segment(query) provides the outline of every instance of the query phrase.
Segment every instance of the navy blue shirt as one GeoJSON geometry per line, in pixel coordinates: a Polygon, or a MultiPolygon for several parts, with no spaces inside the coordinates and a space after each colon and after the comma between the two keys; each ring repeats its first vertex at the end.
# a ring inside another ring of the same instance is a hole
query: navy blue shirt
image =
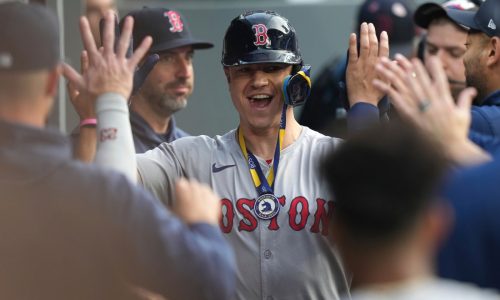
{"type": "Polygon", "coordinates": [[[487,151],[493,151],[491,145],[500,142],[500,89],[486,97],[480,106],[473,105],[471,109],[471,123],[469,137],[472,141],[487,151]]]}
{"type": "Polygon", "coordinates": [[[500,289],[500,151],[494,155],[495,161],[479,166],[460,170],[453,175],[444,189],[443,196],[449,200],[454,210],[455,216],[455,225],[449,237],[442,247],[438,257],[438,274],[443,277],[474,283],[480,286],[500,289]]]}
{"type": "Polygon", "coordinates": [[[155,148],[164,142],[171,142],[177,139],[184,137],[189,136],[189,134],[177,127],[173,115],[171,118],[168,126],[168,130],[165,134],[160,134],[156,133],[142,117],[138,114],[130,110],[130,120],[132,129],[133,137],[136,153],[143,153],[147,151],[155,148]]]}
{"type": "Polygon", "coordinates": [[[235,268],[234,256],[218,226],[201,223],[188,226],[176,217],[148,193],[130,182],[122,175],[72,160],[69,141],[58,132],[0,121],[0,225],[0,235],[2,242],[0,249],[0,299],[68,299],[76,297],[80,299],[138,299],[131,292],[130,287],[140,287],[172,299],[233,299],[235,286],[235,268]]]}

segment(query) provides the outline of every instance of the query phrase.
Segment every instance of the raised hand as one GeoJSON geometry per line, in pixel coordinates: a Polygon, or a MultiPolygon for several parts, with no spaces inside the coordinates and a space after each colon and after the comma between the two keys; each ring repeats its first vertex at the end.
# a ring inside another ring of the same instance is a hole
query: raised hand
{"type": "Polygon", "coordinates": [[[82,17],[80,21],[80,30],[84,47],[88,54],[89,65],[86,74],[82,75],[78,74],[71,66],[65,64],[63,70],[65,76],[78,91],[87,93],[94,99],[99,95],[112,92],[117,93],[128,99],[132,91],[134,72],[138,64],[149,48],[152,42],[151,37],[145,38],[140,45],[129,58],[125,57],[129,46],[133,25],[133,17],[126,17],[120,37],[115,52],[114,47],[115,34],[114,27],[114,15],[111,11],[106,14],[103,36],[103,49],[98,49],[93,38],[88,21],[86,17],[82,17]]]}
{"type": "Polygon", "coordinates": [[[380,58],[389,56],[389,44],[387,32],[383,31],[380,35],[380,44],[376,35],[376,31],[373,24],[362,23],[360,27],[359,48],[358,54],[357,39],[356,34],[352,33],[349,40],[349,56],[346,74],[346,81],[348,98],[351,106],[359,102],[365,102],[376,106],[380,100],[385,94],[373,86],[373,80],[378,77],[375,68],[380,58]]]}
{"type": "Polygon", "coordinates": [[[384,58],[376,67],[377,72],[384,81],[374,78],[373,85],[383,93],[388,93],[394,106],[402,116],[416,125],[439,142],[450,158],[460,163],[473,163],[485,160],[487,156],[475,145],[468,138],[468,132],[470,124],[470,108],[477,91],[473,88],[466,88],[459,96],[456,105],[453,100],[446,75],[439,59],[433,57],[429,57],[429,75],[419,59],[413,59],[411,62],[401,55],[396,55],[396,63],[384,58]]]}

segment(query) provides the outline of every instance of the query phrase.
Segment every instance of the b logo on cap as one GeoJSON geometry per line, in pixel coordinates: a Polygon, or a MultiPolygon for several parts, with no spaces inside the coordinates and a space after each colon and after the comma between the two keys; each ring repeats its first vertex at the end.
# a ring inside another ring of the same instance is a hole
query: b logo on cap
{"type": "Polygon", "coordinates": [[[172,32],[182,32],[183,30],[183,23],[180,14],[175,11],[169,11],[164,13],[164,16],[168,17],[171,26],[169,30],[172,32]]]}
{"type": "Polygon", "coordinates": [[[255,30],[255,35],[256,39],[253,45],[260,46],[266,45],[270,43],[269,40],[267,33],[267,27],[263,24],[257,24],[252,26],[253,27],[251,28],[255,30]]]}

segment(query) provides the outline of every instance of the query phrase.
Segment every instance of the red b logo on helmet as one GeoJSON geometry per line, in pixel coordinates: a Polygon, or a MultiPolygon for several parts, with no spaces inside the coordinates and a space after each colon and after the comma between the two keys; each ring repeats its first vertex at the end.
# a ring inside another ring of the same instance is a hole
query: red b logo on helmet
{"type": "Polygon", "coordinates": [[[174,11],[169,11],[164,13],[164,16],[168,17],[169,21],[171,25],[170,30],[172,32],[182,32],[183,30],[183,23],[179,13],[178,13],[174,11]]]}
{"type": "Polygon", "coordinates": [[[257,24],[252,26],[253,27],[251,28],[255,30],[255,35],[256,39],[254,43],[254,45],[259,46],[261,46],[269,44],[269,41],[267,33],[267,27],[263,24],[257,24]]]}

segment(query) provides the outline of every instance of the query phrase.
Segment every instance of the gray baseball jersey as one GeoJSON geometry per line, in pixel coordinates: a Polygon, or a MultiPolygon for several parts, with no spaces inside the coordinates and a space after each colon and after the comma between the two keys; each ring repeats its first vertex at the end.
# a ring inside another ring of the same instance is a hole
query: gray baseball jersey
{"type": "MultiPolygon", "coordinates": [[[[278,215],[269,220],[261,220],[254,214],[253,207],[258,196],[249,172],[249,168],[238,143],[235,129],[224,135],[211,138],[204,136],[184,138],[169,144],[165,143],[155,149],[138,156],[138,170],[145,187],[153,192],[158,198],[170,205],[173,182],[180,176],[196,179],[211,186],[221,196],[223,215],[220,226],[236,253],[238,268],[238,299],[338,299],[340,294],[348,292],[348,281],[338,256],[327,240],[328,228],[328,218],[332,212],[333,202],[325,184],[321,181],[318,172],[318,164],[322,156],[338,144],[339,140],[324,136],[304,126],[301,134],[293,144],[282,150],[274,190],[281,206],[278,215]]],[[[271,166],[258,157],[263,172],[267,174],[271,166]]]]}

